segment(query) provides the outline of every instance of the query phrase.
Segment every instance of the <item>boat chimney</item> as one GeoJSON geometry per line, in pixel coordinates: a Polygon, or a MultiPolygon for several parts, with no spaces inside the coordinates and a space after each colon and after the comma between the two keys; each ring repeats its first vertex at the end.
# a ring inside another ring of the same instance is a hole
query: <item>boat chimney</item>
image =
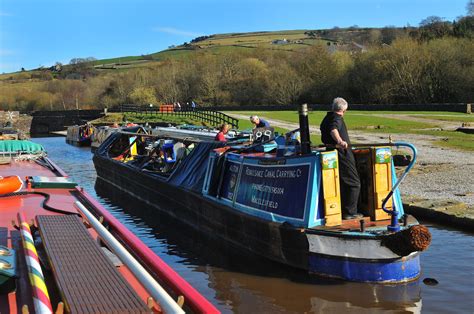
{"type": "Polygon", "coordinates": [[[310,135],[309,131],[308,112],[308,108],[307,104],[302,104],[299,109],[299,122],[300,126],[301,144],[301,153],[304,154],[309,154],[311,151],[310,135]]]}

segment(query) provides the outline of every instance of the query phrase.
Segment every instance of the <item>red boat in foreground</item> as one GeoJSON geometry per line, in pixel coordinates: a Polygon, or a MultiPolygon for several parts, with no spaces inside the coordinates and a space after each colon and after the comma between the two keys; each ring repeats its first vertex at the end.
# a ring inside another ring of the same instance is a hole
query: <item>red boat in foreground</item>
{"type": "Polygon", "coordinates": [[[49,159],[41,146],[27,141],[0,141],[0,261],[0,313],[182,313],[186,312],[203,313],[219,313],[216,308],[87,193],[79,187],[56,165],[49,159]]]}

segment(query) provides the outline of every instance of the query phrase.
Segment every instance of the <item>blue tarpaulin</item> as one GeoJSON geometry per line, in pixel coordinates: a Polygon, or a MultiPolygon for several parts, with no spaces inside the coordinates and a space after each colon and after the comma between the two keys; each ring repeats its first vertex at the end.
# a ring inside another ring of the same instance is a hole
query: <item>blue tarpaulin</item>
{"type": "Polygon", "coordinates": [[[216,148],[221,147],[225,144],[221,142],[202,142],[195,144],[196,146],[191,152],[178,166],[169,178],[168,182],[173,185],[178,186],[197,192],[201,192],[204,181],[210,152],[216,148]]]}

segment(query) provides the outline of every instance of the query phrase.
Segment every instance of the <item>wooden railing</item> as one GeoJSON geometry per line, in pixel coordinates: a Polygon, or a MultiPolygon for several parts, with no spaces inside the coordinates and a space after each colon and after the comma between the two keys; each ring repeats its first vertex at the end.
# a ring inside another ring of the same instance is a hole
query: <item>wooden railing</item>
{"type": "Polygon", "coordinates": [[[174,116],[179,116],[191,118],[195,120],[199,120],[210,124],[213,126],[217,127],[225,123],[231,125],[233,128],[238,129],[238,119],[236,119],[219,111],[210,110],[203,108],[194,108],[190,107],[180,108],[175,108],[171,105],[152,106],[128,104],[124,104],[112,109],[111,112],[125,112],[134,114],[149,115],[174,116]]]}

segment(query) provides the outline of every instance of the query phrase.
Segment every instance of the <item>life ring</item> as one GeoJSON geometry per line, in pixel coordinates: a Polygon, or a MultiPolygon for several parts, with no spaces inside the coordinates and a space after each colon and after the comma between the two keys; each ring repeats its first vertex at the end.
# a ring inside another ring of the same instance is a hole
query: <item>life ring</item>
{"type": "Polygon", "coordinates": [[[23,186],[23,182],[19,176],[15,176],[1,177],[0,175],[0,195],[5,194],[14,193],[20,191],[23,186]]]}

